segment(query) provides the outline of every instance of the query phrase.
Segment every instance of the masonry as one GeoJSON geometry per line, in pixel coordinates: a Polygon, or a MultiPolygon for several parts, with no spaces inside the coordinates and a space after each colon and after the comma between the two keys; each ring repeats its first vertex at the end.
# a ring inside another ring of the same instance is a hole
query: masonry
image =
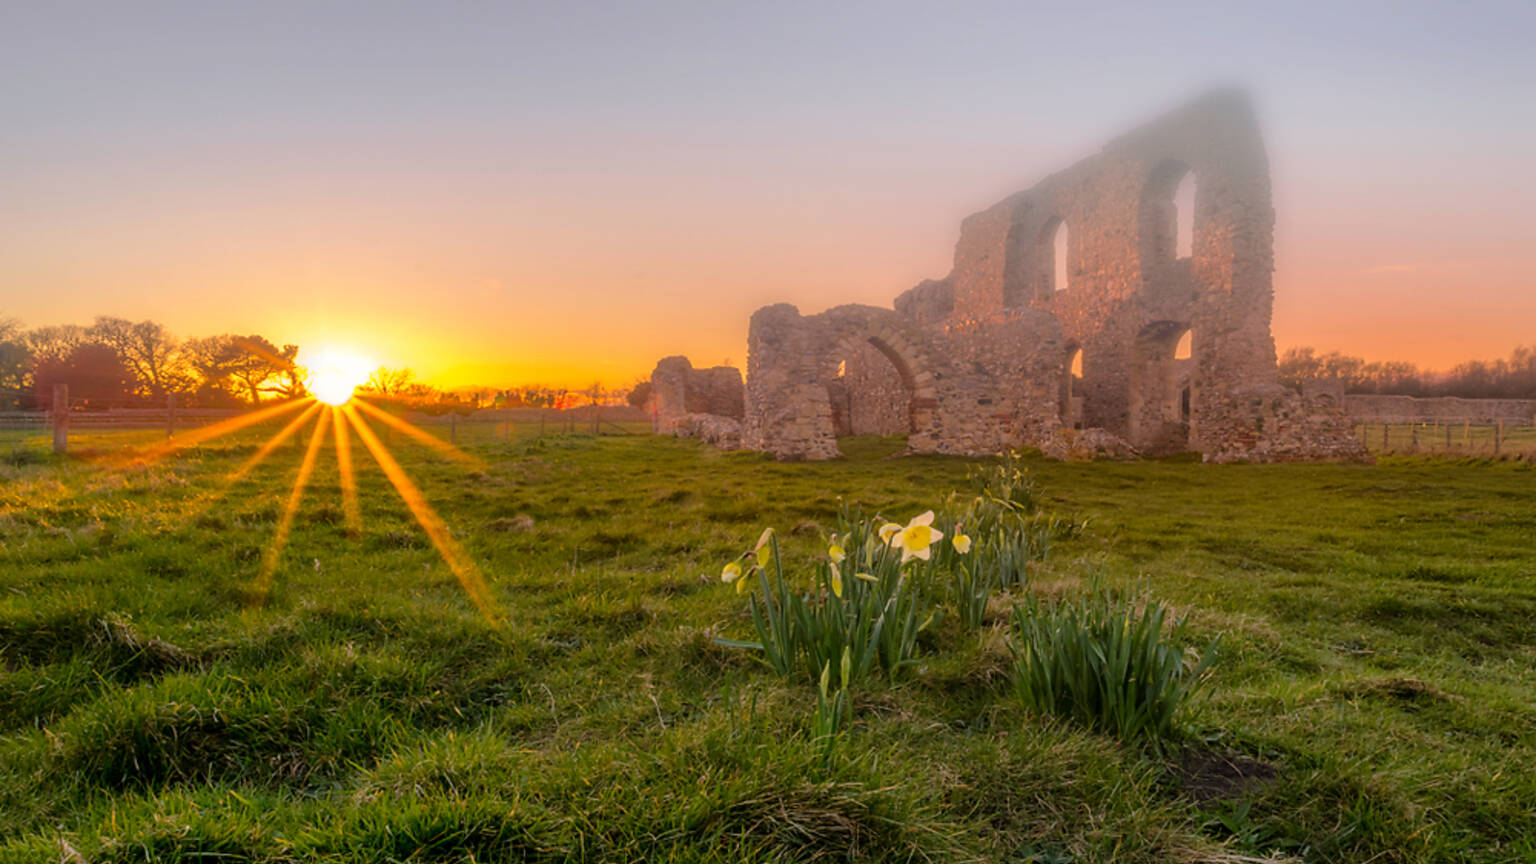
{"type": "MultiPolygon", "coordinates": [[[[1367,458],[1337,400],[1307,398],[1279,384],[1271,332],[1274,219],[1266,155],[1250,106],[1240,93],[1217,90],[1110,143],[1101,152],[964,220],[950,273],[896,296],[892,309],[848,304],[807,316],[787,303],[761,308],[751,318],[739,445],[787,459],[835,459],[839,434],[907,434],[909,453],[983,454],[1029,445],[1055,456],[1158,454],[1195,450],[1211,461],[1367,458]],[[1192,228],[1181,238],[1176,190],[1193,180],[1192,228]]],[[[662,427],[686,415],[672,407],[662,427]]]]}

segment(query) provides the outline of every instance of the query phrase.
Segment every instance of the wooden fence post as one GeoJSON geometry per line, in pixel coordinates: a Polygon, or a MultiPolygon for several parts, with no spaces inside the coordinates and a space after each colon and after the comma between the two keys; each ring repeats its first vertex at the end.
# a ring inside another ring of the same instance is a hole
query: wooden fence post
{"type": "Polygon", "coordinates": [[[1411,431],[1410,452],[1417,453],[1419,442],[1419,429],[1420,423],[1416,420],[1411,426],[1411,431]]]}
{"type": "Polygon", "coordinates": [[[1389,443],[1389,435],[1390,423],[1383,423],[1382,432],[1382,441],[1381,448],[1383,451],[1387,450],[1389,443]]]}
{"type": "Polygon", "coordinates": [[[1445,426],[1445,447],[1448,453],[1452,446],[1452,427],[1448,422],[1445,426]]]}
{"type": "Polygon", "coordinates": [[[457,412],[450,412],[450,443],[457,445],[457,412]]]}
{"type": "Polygon", "coordinates": [[[53,453],[62,455],[67,453],[68,447],[69,406],[68,384],[60,383],[53,386],[53,401],[51,407],[51,414],[53,438],[53,453]]]}
{"type": "Polygon", "coordinates": [[[1503,433],[1503,420],[1499,419],[1495,426],[1493,453],[1496,457],[1500,453],[1503,433]]]}
{"type": "Polygon", "coordinates": [[[174,436],[176,417],[177,399],[174,393],[167,394],[167,416],[166,437],[170,438],[174,436]]]}

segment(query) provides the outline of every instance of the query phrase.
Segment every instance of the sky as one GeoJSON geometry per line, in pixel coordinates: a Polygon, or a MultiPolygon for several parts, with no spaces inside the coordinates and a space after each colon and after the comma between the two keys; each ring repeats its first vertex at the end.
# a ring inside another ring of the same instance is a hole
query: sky
{"type": "Polygon", "coordinates": [[[355,352],[442,385],[627,383],[646,375],[659,357],[686,353],[696,365],[745,364],[747,319],[758,306],[783,300],[809,314],[849,301],[888,306],[900,291],[949,271],[960,219],[1095,151],[1113,137],[1212,86],[1243,86],[1255,101],[1269,149],[1277,215],[1274,332],[1279,349],[1301,345],[1441,368],[1536,341],[1536,3],[1297,2],[1268,4],[802,3],[100,2],[0,3],[0,316],[29,324],[86,323],[97,314],[161,321],[180,337],[256,332],[280,343],[355,352]]]}

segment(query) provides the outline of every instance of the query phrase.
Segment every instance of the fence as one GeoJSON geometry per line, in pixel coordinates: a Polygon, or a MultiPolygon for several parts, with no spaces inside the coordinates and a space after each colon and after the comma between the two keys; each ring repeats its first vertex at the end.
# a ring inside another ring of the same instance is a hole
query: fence
{"type": "Polygon", "coordinates": [[[1372,453],[1399,454],[1410,453],[1452,456],[1511,456],[1536,459],[1536,424],[1510,422],[1476,423],[1469,421],[1419,421],[1364,423],[1355,424],[1355,433],[1372,453]]]}
{"type": "MultiPolygon", "coordinates": [[[[66,391],[55,394],[55,406],[68,406],[67,410],[31,411],[0,411],[0,450],[41,449],[49,447],[61,454],[80,444],[93,449],[107,449],[149,443],[182,431],[221,422],[244,412],[236,409],[179,408],[171,398],[164,408],[114,407],[105,409],[70,400],[66,391]]],[[[474,444],[559,434],[628,435],[652,431],[643,411],[625,406],[590,405],[572,409],[538,408],[479,410],[464,414],[449,412],[441,414],[409,413],[403,418],[411,424],[452,444],[474,444]]],[[[395,434],[386,426],[379,431],[391,440],[395,434]]]]}

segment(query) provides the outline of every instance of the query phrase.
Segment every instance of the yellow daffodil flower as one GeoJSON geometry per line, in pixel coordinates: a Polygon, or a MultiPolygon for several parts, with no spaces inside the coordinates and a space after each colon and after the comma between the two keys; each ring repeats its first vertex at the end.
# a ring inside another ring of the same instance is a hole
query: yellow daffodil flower
{"type": "Polygon", "coordinates": [[[759,568],[766,570],[769,562],[772,558],[772,547],[770,543],[774,533],[772,528],[768,526],[760,536],[754,549],[759,568]]]}
{"type": "Polygon", "coordinates": [[[969,552],[971,548],[971,539],[967,534],[959,533],[952,540],[952,544],[955,550],[961,554],[965,554],[969,552]]]}
{"type": "Polygon", "coordinates": [[[846,559],[845,549],[835,543],[828,549],[828,555],[832,562],[839,564],[846,559]]]}
{"type": "Polygon", "coordinates": [[[728,584],[739,580],[742,576],[742,569],[739,562],[733,561],[725,565],[721,573],[721,580],[728,584]]]}
{"type": "Polygon", "coordinates": [[[841,599],[843,595],[843,585],[839,572],[833,569],[830,576],[830,583],[833,593],[837,598],[841,599]]]}
{"type": "Polygon", "coordinates": [[[881,540],[889,545],[896,545],[896,538],[903,529],[898,524],[888,522],[881,526],[878,533],[881,540]]]}
{"type": "Polygon", "coordinates": [[[943,533],[930,527],[935,514],[930,510],[920,514],[895,534],[891,544],[902,550],[902,563],[915,558],[927,561],[930,557],[930,547],[932,543],[943,538],[943,533]]]}

